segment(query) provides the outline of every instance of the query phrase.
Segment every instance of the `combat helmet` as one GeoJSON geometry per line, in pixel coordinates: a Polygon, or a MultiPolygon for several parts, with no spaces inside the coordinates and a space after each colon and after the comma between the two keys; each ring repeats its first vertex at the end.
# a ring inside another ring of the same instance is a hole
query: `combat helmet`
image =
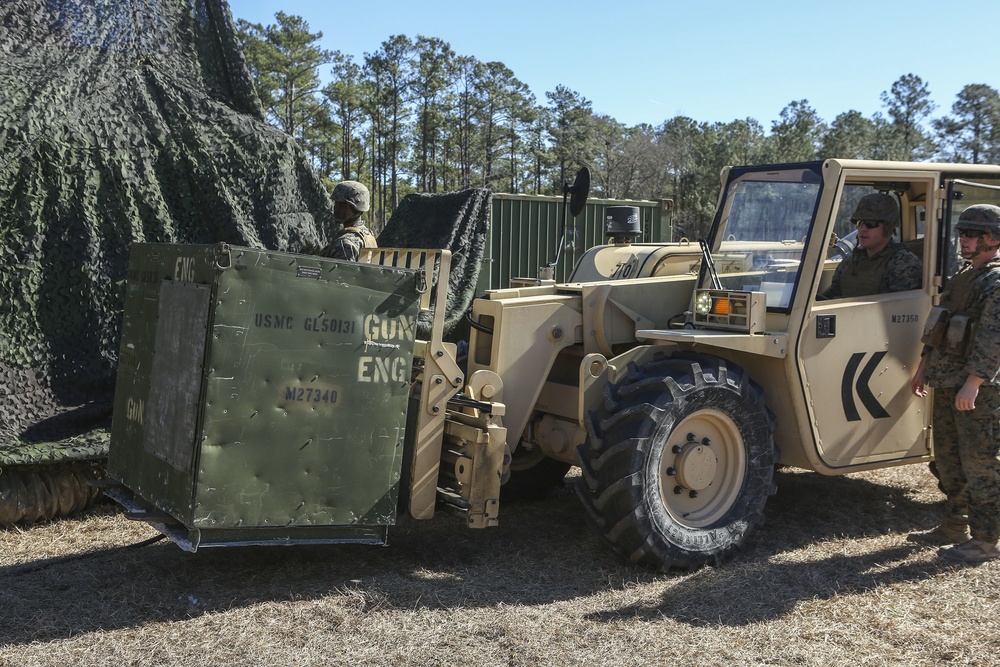
{"type": "Polygon", "coordinates": [[[349,180],[340,183],[336,185],[331,196],[333,200],[348,203],[357,211],[361,213],[368,211],[370,207],[370,195],[368,189],[361,182],[349,180]]]}
{"type": "Polygon", "coordinates": [[[959,219],[955,226],[956,230],[967,229],[986,231],[996,240],[1000,240],[1000,207],[988,204],[976,204],[968,207],[960,214],[959,219]]]}
{"type": "Polygon", "coordinates": [[[895,198],[889,194],[881,193],[874,193],[863,196],[858,203],[851,218],[852,224],[864,220],[872,220],[886,223],[893,228],[899,223],[899,207],[895,198]]]}

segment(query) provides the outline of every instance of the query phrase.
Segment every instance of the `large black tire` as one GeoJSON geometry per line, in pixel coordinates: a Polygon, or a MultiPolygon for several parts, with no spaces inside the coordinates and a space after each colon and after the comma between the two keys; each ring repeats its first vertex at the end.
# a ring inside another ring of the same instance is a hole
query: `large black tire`
{"type": "Polygon", "coordinates": [[[500,502],[534,501],[543,500],[553,489],[563,485],[565,477],[571,466],[570,464],[547,457],[536,448],[529,449],[519,445],[512,456],[509,479],[500,487],[500,502]]]}
{"type": "Polygon", "coordinates": [[[104,478],[103,467],[94,462],[82,461],[53,465],[25,466],[13,466],[0,469],[0,525],[35,522],[64,516],[81,511],[93,505],[100,494],[99,488],[88,484],[88,480],[104,478]]]}
{"type": "Polygon", "coordinates": [[[773,478],[778,452],[773,439],[774,419],[765,406],[763,391],[740,366],[711,356],[688,354],[655,359],[639,368],[633,364],[622,381],[606,390],[604,407],[588,419],[589,441],[580,448],[583,477],[577,491],[597,532],[621,555],[633,562],[660,569],[677,568],[694,569],[708,563],[717,564],[733,556],[764,521],[763,509],[767,499],[776,489],[773,478]]]}

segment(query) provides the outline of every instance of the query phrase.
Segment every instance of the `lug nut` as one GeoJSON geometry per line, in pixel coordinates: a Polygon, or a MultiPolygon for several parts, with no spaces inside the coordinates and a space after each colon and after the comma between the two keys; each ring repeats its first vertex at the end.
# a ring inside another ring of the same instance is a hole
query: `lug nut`
{"type": "Polygon", "coordinates": [[[682,494],[684,489],[680,486],[675,486],[674,489],[674,493],[678,495],[682,494]]]}
{"type": "Polygon", "coordinates": [[[698,492],[695,490],[691,490],[689,493],[689,497],[693,499],[698,497],[698,492]]]}
{"type": "Polygon", "coordinates": [[[710,438],[706,437],[701,441],[703,445],[710,446],[711,444],[710,438]]]}
{"type": "Polygon", "coordinates": [[[688,433],[686,437],[688,442],[693,442],[697,439],[694,433],[688,433]]]}
{"type": "Polygon", "coordinates": [[[665,472],[669,476],[675,476],[676,472],[675,468],[671,467],[668,467],[665,472]]]}
{"type": "Polygon", "coordinates": [[[679,445],[674,445],[672,448],[672,453],[677,454],[681,453],[682,449],[683,448],[679,445]]]}

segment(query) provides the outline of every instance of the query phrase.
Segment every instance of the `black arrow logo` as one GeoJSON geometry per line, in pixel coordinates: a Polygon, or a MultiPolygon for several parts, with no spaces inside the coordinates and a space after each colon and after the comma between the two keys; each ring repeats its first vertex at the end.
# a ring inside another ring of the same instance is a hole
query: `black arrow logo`
{"type": "Polygon", "coordinates": [[[866,409],[874,419],[891,417],[872,392],[869,386],[870,379],[887,352],[883,351],[874,353],[855,381],[855,375],[866,353],[862,352],[853,354],[845,368],[841,386],[842,402],[846,421],[860,421],[861,417],[854,400],[852,389],[856,389],[859,398],[866,409]]]}

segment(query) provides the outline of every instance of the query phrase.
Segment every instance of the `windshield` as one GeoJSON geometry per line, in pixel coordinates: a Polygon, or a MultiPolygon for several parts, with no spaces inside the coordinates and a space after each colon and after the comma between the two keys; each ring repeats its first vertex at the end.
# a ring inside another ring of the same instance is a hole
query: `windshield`
{"type": "MultiPolygon", "coordinates": [[[[768,310],[789,310],[799,274],[799,267],[821,191],[819,164],[800,168],[775,170],[761,169],[741,169],[733,171],[713,232],[713,258],[723,289],[765,291],[768,310]]],[[[706,274],[702,287],[710,286],[710,279],[706,274]]]]}

